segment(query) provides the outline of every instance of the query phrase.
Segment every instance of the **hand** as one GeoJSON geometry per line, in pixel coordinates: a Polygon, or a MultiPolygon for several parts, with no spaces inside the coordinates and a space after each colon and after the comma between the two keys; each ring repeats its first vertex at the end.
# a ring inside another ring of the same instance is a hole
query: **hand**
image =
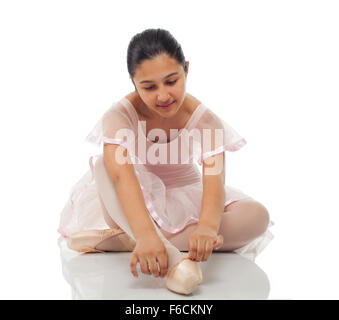
{"type": "Polygon", "coordinates": [[[168,257],[166,248],[162,240],[156,233],[143,236],[142,238],[137,239],[135,248],[133,250],[130,262],[130,268],[133,276],[138,277],[136,266],[139,261],[142,273],[151,275],[151,274],[155,277],[164,277],[167,273],[168,261],[168,257]],[[159,269],[157,268],[159,263],[159,269]]]}
{"type": "Polygon", "coordinates": [[[213,229],[207,226],[198,224],[197,228],[192,232],[189,238],[189,255],[188,255],[191,260],[198,261],[207,261],[212,253],[212,249],[217,249],[222,246],[223,242],[223,235],[217,235],[217,232],[213,229]]]}

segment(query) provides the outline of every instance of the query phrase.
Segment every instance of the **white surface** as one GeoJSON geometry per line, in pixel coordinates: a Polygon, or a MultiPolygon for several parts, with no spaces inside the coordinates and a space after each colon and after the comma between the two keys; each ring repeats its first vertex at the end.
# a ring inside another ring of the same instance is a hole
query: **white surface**
{"type": "MultiPolygon", "coordinates": [[[[186,90],[202,101],[233,126],[249,143],[240,151],[226,154],[226,181],[266,205],[275,224],[272,230],[275,238],[255,262],[267,276],[270,284],[269,299],[339,299],[338,227],[339,223],[338,188],[339,170],[338,133],[339,87],[339,43],[339,5],[337,1],[213,1],[213,6],[203,1],[172,1],[165,7],[157,1],[140,2],[84,1],[1,1],[0,6],[0,86],[2,166],[1,185],[1,230],[0,299],[72,299],[72,290],[63,277],[56,232],[60,213],[69,195],[69,190],[88,168],[88,157],[101,151],[84,142],[85,137],[105,110],[115,101],[134,89],[128,77],[126,62],[127,45],[133,35],[147,28],[160,27],[167,29],[178,39],[190,64],[186,90]]],[[[227,268],[230,256],[215,255],[206,267],[206,274],[214,274],[207,268],[227,268]]],[[[201,288],[200,295],[213,296],[218,288],[205,284],[201,288]]],[[[116,261],[114,255],[109,254],[97,259],[106,259],[102,268],[116,261]]],[[[141,290],[141,282],[132,284],[141,290]]]]}
{"type": "Polygon", "coordinates": [[[72,299],[105,299],[124,300],[129,299],[138,300],[142,299],[151,300],[159,299],[164,300],[173,299],[177,300],[216,299],[225,299],[229,300],[240,299],[266,299],[269,294],[269,282],[265,273],[254,263],[236,254],[228,253],[216,253],[206,262],[200,264],[203,275],[203,281],[194,292],[188,295],[175,294],[166,288],[164,279],[142,274],[138,268],[139,279],[134,278],[129,271],[130,252],[116,252],[88,254],[78,254],[67,248],[65,239],[59,238],[63,274],[72,289],[72,299]]]}

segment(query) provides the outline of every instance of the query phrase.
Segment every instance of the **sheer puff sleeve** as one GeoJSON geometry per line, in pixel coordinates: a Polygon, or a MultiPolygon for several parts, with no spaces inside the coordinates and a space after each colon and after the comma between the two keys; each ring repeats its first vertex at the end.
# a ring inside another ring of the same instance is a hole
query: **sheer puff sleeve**
{"type": "Polygon", "coordinates": [[[129,142],[134,140],[135,132],[132,121],[128,113],[124,107],[119,103],[115,102],[101,117],[97,122],[94,127],[86,137],[86,141],[97,145],[106,144],[116,144],[121,145],[131,151],[132,151],[134,146],[129,142]],[[127,137],[131,137],[132,139],[124,139],[127,137]]]}
{"type": "Polygon", "coordinates": [[[208,108],[207,107],[205,111],[201,116],[196,126],[200,133],[200,145],[199,152],[196,156],[197,162],[201,165],[204,160],[209,157],[226,151],[237,151],[247,143],[245,139],[233,128],[225,121],[219,117],[208,108]]]}

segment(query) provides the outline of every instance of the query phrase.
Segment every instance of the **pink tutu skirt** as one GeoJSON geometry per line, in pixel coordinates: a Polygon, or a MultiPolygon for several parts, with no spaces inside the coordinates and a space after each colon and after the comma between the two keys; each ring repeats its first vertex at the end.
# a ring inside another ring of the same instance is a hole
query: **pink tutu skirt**
{"type": "MultiPolygon", "coordinates": [[[[192,183],[175,187],[166,186],[158,176],[146,170],[143,165],[136,165],[135,171],[141,186],[144,195],[145,203],[152,218],[161,229],[174,234],[184,229],[187,225],[197,223],[199,219],[203,186],[201,181],[192,181],[192,183]]],[[[65,238],[71,234],[82,230],[97,229],[107,229],[109,227],[105,221],[93,174],[93,156],[90,159],[90,168],[71,189],[69,198],[61,213],[58,231],[65,238]]],[[[268,244],[273,239],[273,235],[268,228],[275,224],[271,221],[265,233],[245,246],[233,251],[253,261],[256,257],[268,244]]],[[[253,199],[237,188],[225,185],[226,199],[225,206],[242,199],[253,199]]]]}

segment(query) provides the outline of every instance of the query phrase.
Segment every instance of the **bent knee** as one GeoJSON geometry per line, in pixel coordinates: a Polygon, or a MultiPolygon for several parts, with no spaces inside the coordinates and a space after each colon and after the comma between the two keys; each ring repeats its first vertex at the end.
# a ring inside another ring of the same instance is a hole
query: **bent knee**
{"type": "Polygon", "coordinates": [[[270,220],[269,212],[268,211],[266,207],[262,204],[260,202],[254,201],[251,207],[252,207],[252,211],[255,216],[255,219],[257,223],[259,233],[263,233],[267,230],[270,220]]]}

